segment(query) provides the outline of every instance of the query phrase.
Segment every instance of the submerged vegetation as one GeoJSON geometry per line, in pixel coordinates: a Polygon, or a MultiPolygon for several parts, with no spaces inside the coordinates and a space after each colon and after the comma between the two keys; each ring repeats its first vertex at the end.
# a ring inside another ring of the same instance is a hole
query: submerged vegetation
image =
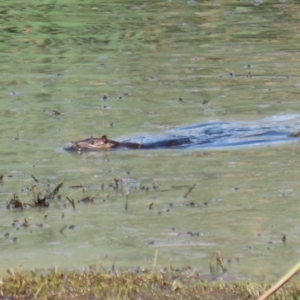
{"type": "MultiPolygon", "coordinates": [[[[52,191],[50,191],[50,183],[48,180],[47,190],[43,193],[40,188],[35,185],[33,185],[27,189],[31,192],[32,203],[26,202],[22,202],[16,194],[14,194],[12,199],[7,203],[7,209],[15,208],[19,208],[23,209],[27,206],[32,207],[47,207],[51,204],[46,200],[50,199],[54,199],[54,198],[58,193],[60,189],[63,185],[64,184],[64,180],[62,180],[59,184],[58,183],[52,191]]],[[[32,177],[36,183],[40,183],[39,182],[32,174],[31,178],[32,177]]]]}

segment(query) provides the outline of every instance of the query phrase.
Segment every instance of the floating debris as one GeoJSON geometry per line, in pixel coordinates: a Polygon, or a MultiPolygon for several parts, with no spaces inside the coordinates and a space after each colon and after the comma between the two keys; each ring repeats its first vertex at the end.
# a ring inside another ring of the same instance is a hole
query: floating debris
{"type": "Polygon", "coordinates": [[[30,176],[34,179],[34,181],[37,183],[39,183],[39,180],[33,175],[30,176]]]}
{"type": "Polygon", "coordinates": [[[61,115],[61,113],[60,112],[56,110],[52,110],[52,114],[55,115],[61,115]]]}
{"type": "Polygon", "coordinates": [[[23,208],[27,205],[21,201],[20,200],[16,194],[13,194],[13,198],[8,202],[6,208],[8,209],[15,208],[13,209],[18,208],[25,209],[23,208]]]}
{"type": "Polygon", "coordinates": [[[74,210],[76,210],[75,203],[74,199],[70,199],[69,197],[66,197],[69,202],[72,206],[74,210]]]}
{"type": "Polygon", "coordinates": [[[190,188],[189,189],[186,193],[185,193],[183,197],[186,198],[187,198],[190,193],[191,193],[194,188],[195,188],[196,184],[195,184],[190,188]]]}
{"type": "Polygon", "coordinates": [[[28,203],[26,204],[32,207],[49,207],[50,203],[47,200],[47,196],[41,197],[40,192],[34,200],[33,198],[33,204],[28,203]]]}
{"type": "Polygon", "coordinates": [[[87,196],[77,201],[77,203],[87,203],[85,204],[90,203],[94,203],[94,198],[95,200],[96,196],[87,196]]]}
{"type": "Polygon", "coordinates": [[[64,179],[58,184],[57,185],[53,190],[53,191],[49,193],[46,197],[48,199],[53,199],[55,195],[59,192],[59,189],[63,186],[64,182],[64,179]]]}
{"type": "Polygon", "coordinates": [[[69,188],[73,189],[86,188],[84,185],[80,184],[76,185],[69,186],[69,188]]]}

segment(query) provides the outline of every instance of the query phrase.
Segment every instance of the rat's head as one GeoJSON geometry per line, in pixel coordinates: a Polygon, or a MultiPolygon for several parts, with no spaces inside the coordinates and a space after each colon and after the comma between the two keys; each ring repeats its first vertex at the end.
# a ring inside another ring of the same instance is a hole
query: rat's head
{"type": "Polygon", "coordinates": [[[106,134],[100,138],[95,138],[91,137],[86,139],[73,142],[71,146],[66,148],[65,149],[65,150],[70,151],[94,151],[105,150],[115,148],[118,144],[117,142],[107,139],[107,138],[106,134]]]}

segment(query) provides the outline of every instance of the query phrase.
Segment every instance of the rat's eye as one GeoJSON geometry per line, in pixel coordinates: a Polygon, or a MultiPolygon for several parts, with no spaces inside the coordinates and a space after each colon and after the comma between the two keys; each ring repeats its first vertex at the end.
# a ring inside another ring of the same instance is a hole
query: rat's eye
{"type": "Polygon", "coordinates": [[[93,145],[94,145],[94,140],[90,140],[90,142],[89,143],[93,145]]]}

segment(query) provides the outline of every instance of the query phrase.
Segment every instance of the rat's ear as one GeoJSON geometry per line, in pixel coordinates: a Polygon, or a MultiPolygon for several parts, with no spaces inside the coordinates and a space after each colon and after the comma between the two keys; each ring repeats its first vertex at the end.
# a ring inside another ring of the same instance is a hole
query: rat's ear
{"type": "Polygon", "coordinates": [[[107,141],[107,136],[105,135],[101,137],[101,139],[105,144],[107,141]]]}

